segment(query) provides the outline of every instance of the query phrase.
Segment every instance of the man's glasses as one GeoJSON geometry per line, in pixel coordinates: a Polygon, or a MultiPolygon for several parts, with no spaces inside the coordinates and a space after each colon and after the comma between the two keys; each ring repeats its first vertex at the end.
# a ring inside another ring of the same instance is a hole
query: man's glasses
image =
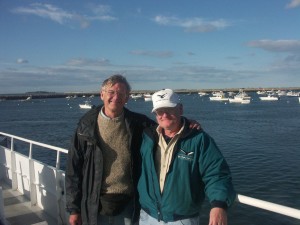
{"type": "Polygon", "coordinates": [[[164,114],[173,115],[176,113],[177,109],[177,107],[171,107],[169,108],[162,108],[155,110],[155,114],[158,116],[163,116],[164,114]]]}
{"type": "Polygon", "coordinates": [[[114,97],[116,95],[119,97],[123,98],[127,97],[127,93],[123,92],[116,91],[112,90],[104,90],[102,91],[106,92],[109,97],[114,97]]]}

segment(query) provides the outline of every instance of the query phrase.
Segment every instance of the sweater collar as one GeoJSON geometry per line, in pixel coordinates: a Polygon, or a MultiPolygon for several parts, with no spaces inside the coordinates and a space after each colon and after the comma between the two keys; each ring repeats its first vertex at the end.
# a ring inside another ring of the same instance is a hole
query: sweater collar
{"type": "Polygon", "coordinates": [[[124,116],[124,110],[123,110],[121,115],[117,117],[113,118],[111,118],[105,115],[104,110],[104,106],[102,106],[101,111],[100,109],[99,116],[100,116],[105,119],[108,120],[118,121],[123,120],[124,116]]]}

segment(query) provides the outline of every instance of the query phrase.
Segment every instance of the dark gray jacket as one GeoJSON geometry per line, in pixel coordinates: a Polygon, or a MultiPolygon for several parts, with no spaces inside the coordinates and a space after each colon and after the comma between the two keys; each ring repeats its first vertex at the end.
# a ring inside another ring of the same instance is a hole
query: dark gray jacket
{"type": "MultiPolygon", "coordinates": [[[[67,211],[71,214],[81,214],[83,225],[91,224],[97,224],[97,217],[99,213],[100,199],[100,194],[102,182],[103,164],[103,156],[100,148],[98,131],[97,118],[102,106],[98,106],[85,114],[80,120],[77,128],[72,140],[72,144],[69,150],[67,163],[65,180],[66,190],[66,203],[67,211]]],[[[144,128],[150,126],[156,126],[155,122],[144,115],[132,112],[125,108],[124,109],[125,122],[130,136],[131,166],[132,181],[135,188],[134,201],[136,206],[132,216],[135,221],[139,216],[138,193],[136,189],[139,176],[141,163],[139,151],[142,140],[142,133],[144,128]]]]}

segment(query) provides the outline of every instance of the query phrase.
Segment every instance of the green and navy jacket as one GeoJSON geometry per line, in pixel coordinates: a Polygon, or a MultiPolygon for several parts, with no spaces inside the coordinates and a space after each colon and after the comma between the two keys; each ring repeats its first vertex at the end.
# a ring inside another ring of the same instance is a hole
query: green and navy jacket
{"type": "Polygon", "coordinates": [[[159,221],[169,222],[183,219],[199,215],[201,206],[204,200],[206,194],[212,207],[220,207],[226,209],[231,206],[236,197],[232,182],[231,172],[225,159],[213,139],[206,133],[202,130],[190,129],[188,121],[184,118],[185,122],[185,126],[182,134],[175,146],[169,170],[166,177],[164,188],[162,194],[160,191],[159,182],[155,165],[155,153],[158,143],[158,135],[156,129],[146,128],[143,134],[143,142],[141,147],[142,165],[141,176],[138,183],[138,189],[140,197],[140,203],[143,210],[159,221]]]}

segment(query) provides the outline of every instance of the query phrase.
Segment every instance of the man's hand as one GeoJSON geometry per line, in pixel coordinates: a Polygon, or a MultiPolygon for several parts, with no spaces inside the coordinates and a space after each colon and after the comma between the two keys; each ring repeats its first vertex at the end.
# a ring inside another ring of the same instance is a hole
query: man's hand
{"type": "Polygon", "coordinates": [[[211,209],[210,214],[209,225],[227,225],[227,214],[225,210],[224,209],[215,207],[211,209]]]}
{"type": "Polygon", "coordinates": [[[70,225],[82,225],[81,215],[79,214],[72,214],[74,215],[70,215],[69,220],[70,225]]]}

